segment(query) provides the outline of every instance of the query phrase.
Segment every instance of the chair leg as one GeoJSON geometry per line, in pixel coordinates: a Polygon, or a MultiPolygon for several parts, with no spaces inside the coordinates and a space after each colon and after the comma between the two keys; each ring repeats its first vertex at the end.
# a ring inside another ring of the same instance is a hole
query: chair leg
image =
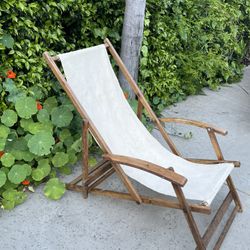
{"type": "Polygon", "coordinates": [[[234,201],[235,203],[238,208],[238,212],[243,212],[243,209],[242,204],[240,200],[239,196],[235,187],[232,179],[230,175],[229,175],[226,181],[227,181],[228,186],[231,193],[234,201]]]}
{"type": "Polygon", "coordinates": [[[182,191],[181,187],[172,183],[174,189],[177,197],[182,207],[185,217],[187,221],[192,234],[197,246],[197,249],[202,250],[206,249],[206,248],[203,241],[197,226],[192,214],[191,210],[188,204],[182,191]]]}

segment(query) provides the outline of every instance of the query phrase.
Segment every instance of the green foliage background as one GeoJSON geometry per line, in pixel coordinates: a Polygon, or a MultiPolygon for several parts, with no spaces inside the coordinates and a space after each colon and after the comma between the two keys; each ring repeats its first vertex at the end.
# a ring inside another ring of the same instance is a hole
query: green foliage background
{"type": "MultiPolygon", "coordinates": [[[[53,53],[59,53],[95,45],[101,43],[105,37],[109,38],[119,52],[125,1],[121,0],[105,1],[93,0],[46,0],[42,1],[22,0],[2,0],[0,6],[0,151],[5,153],[0,157],[0,205],[5,209],[11,209],[25,200],[26,196],[22,180],[29,180],[33,186],[43,181],[48,180],[44,190],[45,195],[52,199],[59,199],[63,194],[66,187],[56,177],[56,173],[70,173],[70,165],[76,162],[81,151],[80,130],[81,120],[50,71],[42,58],[42,53],[48,50],[53,53]],[[13,80],[5,78],[7,69],[12,69],[17,74],[17,78],[13,80]],[[42,110],[38,111],[36,105],[38,99],[42,106],[42,110]]],[[[182,100],[188,95],[200,93],[205,86],[215,89],[223,83],[229,83],[239,79],[242,75],[243,61],[249,42],[250,12],[250,0],[147,0],[144,36],[140,63],[139,84],[156,111],[162,110],[165,106],[182,100]]],[[[132,101],[132,107],[136,101],[132,101]]]]}

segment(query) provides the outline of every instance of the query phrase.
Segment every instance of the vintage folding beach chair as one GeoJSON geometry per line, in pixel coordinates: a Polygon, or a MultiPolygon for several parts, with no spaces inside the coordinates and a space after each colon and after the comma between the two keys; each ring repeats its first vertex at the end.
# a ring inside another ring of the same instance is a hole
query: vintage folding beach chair
{"type": "Polygon", "coordinates": [[[68,189],[84,193],[85,198],[91,193],[103,195],[135,201],[139,204],[144,203],[179,209],[183,210],[185,216],[195,241],[198,249],[205,249],[213,234],[233,200],[235,205],[214,248],[219,248],[237,212],[242,211],[242,206],[230,175],[234,167],[239,167],[240,163],[235,161],[228,161],[224,159],[216,138],[215,134],[227,135],[226,131],[207,124],[191,120],[175,118],[166,118],[158,119],[129,73],[109,40],[105,39],[104,44],[97,46],[63,54],[51,57],[48,52],[44,52],[44,58],[84,120],[82,133],[83,147],[83,173],[67,185],[68,189]],[[162,122],[177,122],[200,127],[206,129],[218,160],[188,159],[183,159],[174,144],[162,126],[162,122]],[[211,210],[210,205],[225,181],[228,185],[229,191],[203,236],[201,236],[193,217],[192,212],[209,214],[211,210]],[[137,116],[130,107],[125,97],[110,63],[107,51],[111,54],[137,96],[138,100],[137,116]],[[103,158],[91,171],[88,166],[88,143],[87,134],[91,133],[104,153],[103,158]],[[140,121],[144,107],[167,143],[172,152],[163,147],[147,130],[140,121]],[[127,189],[127,193],[117,192],[110,190],[103,190],[96,187],[115,172],[127,189]],[[130,178],[155,191],[165,195],[166,199],[141,196],[132,184],[130,178]],[[61,61],[66,79],[57,66],[56,61],[61,61]],[[167,196],[177,197],[170,200],[167,196]]]}

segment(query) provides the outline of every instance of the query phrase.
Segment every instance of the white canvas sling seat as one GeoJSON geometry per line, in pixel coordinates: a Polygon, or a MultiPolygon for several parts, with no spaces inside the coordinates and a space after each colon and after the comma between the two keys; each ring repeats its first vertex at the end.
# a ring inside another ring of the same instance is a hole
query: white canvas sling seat
{"type": "MultiPolygon", "coordinates": [[[[172,153],[160,144],[147,130],[131,108],[126,99],[120,86],[112,67],[104,44],[93,47],[59,55],[68,84],[74,96],[80,104],[113,154],[132,157],[151,162],[158,165],[166,168],[173,167],[175,172],[187,178],[187,182],[183,189],[184,194],[187,199],[206,202],[209,206],[234,167],[232,163],[227,163],[211,165],[199,164],[190,162],[172,153]]],[[[157,192],[165,195],[176,196],[171,183],[159,177],[144,171],[124,165],[121,165],[126,175],[147,187],[157,192]]]]}

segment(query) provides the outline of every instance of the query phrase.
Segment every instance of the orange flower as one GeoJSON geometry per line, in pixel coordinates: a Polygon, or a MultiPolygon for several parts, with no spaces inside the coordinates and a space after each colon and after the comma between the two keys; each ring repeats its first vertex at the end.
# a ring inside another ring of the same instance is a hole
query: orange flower
{"type": "Polygon", "coordinates": [[[126,99],[130,98],[129,97],[129,96],[128,92],[124,92],[126,91],[123,92],[126,99]]]}
{"type": "Polygon", "coordinates": [[[4,151],[0,151],[0,159],[4,154],[5,152],[4,151]]]}
{"type": "Polygon", "coordinates": [[[43,107],[40,103],[39,101],[36,102],[37,106],[37,110],[42,110],[43,108],[43,107]]]}
{"type": "Polygon", "coordinates": [[[16,74],[11,70],[8,70],[7,73],[7,78],[12,78],[12,79],[16,78],[16,74]]]}
{"type": "Polygon", "coordinates": [[[28,186],[30,183],[30,181],[28,180],[24,180],[22,183],[23,185],[28,186]]]}

